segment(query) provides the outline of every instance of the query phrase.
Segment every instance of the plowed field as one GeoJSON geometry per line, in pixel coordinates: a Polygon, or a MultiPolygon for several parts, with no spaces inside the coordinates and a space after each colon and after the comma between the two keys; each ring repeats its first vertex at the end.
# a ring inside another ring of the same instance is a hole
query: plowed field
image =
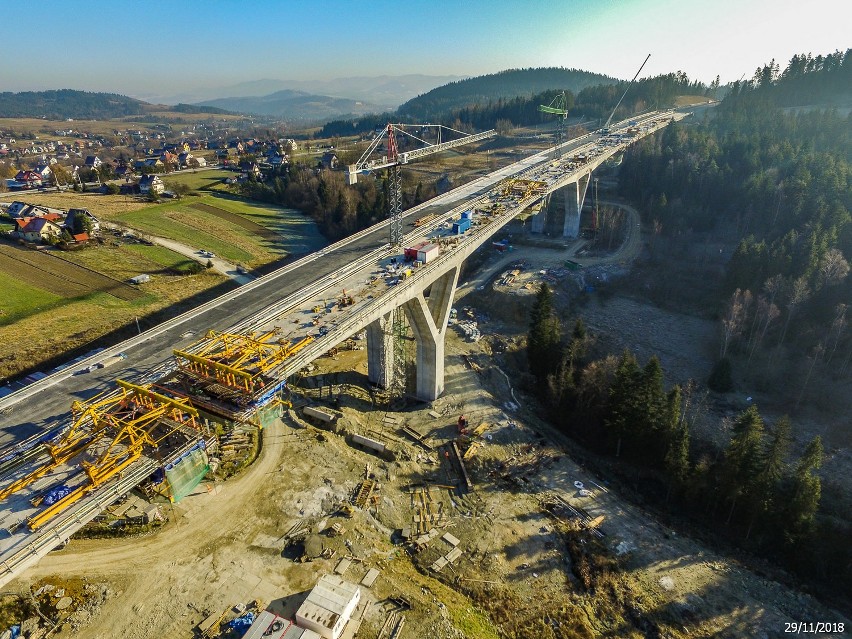
{"type": "Polygon", "coordinates": [[[132,301],[145,295],[142,291],[102,274],[70,262],[50,252],[32,250],[0,243],[0,269],[18,280],[66,298],[72,298],[99,291],[104,292],[122,300],[132,301]]]}
{"type": "Polygon", "coordinates": [[[272,238],[277,237],[277,233],[270,229],[239,215],[214,206],[202,203],[196,203],[189,206],[195,209],[206,213],[214,215],[226,221],[249,231],[261,237],[268,238],[272,238]]]}

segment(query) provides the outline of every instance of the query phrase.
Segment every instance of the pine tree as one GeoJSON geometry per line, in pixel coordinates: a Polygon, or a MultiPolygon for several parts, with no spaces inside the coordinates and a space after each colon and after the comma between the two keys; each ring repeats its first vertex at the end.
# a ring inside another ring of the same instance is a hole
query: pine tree
{"type": "Polygon", "coordinates": [[[610,414],[606,422],[608,428],[616,444],[616,455],[620,456],[623,441],[633,443],[635,432],[634,427],[641,413],[638,403],[638,390],[641,380],[642,372],[634,355],[625,349],[620,359],[610,390],[610,414]]]}
{"type": "Polygon", "coordinates": [[[743,497],[749,498],[753,495],[758,484],[764,431],[764,424],[755,404],[751,406],[739,416],[733,427],[734,434],[726,452],[726,457],[724,465],[724,488],[727,498],[732,502],[728,517],[728,522],[730,522],[738,500],[743,497]]]}
{"type": "Polygon", "coordinates": [[[553,304],[552,293],[546,284],[542,283],[530,313],[531,319],[527,351],[530,370],[541,381],[546,380],[549,375],[556,371],[560,361],[560,323],[553,310],[553,304]]]}
{"type": "Polygon", "coordinates": [[[682,393],[680,387],[676,385],[669,392],[666,399],[666,436],[664,440],[666,444],[666,448],[663,460],[665,471],[669,478],[669,496],[674,486],[682,486],[687,476],[689,469],[689,429],[687,421],[683,417],[681,410],[682,393]]]}
{"type": "Polygon", "coordinates": [[[823,458],[823,448],[820,437],[816,436],[808,445],[798,463],[794,474],[791,498],[789,502],[786,533],[789,540],[798,541],[806,537],[813,531],[816,514],[821,496],[821,480],[813,472],[821,467],[823,458]]]}
{"type": "Polygon", "coordinates": [[[791,441],[791,428],[789,418],[785,415],[778,422],[764,449],[759,465],[758,473],[752,497],[753,501],[752,516],[750,520],[746,538],[750,536],[752,528],[757,518],[773,510],[779,491],[785,468],[785,461],[791,441]]]}

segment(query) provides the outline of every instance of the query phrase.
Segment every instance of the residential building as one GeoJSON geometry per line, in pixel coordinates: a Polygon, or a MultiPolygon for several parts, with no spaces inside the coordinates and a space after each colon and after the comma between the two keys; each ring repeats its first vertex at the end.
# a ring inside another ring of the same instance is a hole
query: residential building
{"type": "Polygon", "coordinates": [[[85,164],[86,168],[96,169],[103,164],[102,160],[96,156],[91,155],[86,157],[85,164]]]}
{"type": "Polygon", "coordinates": [[[333,170],[337,168],[338,164],[338,159],[335,153],[331,152],[325,152],[322,157],[320,163],[321,161],[322,168],[327,169],[333,170]]]}
{"type": "Polygon", "coordinates": [[[62,229],[57,223],[44,218],[25,218],[21,219],[16,219],[16,228],[11,235],[31,242],[49,241],[53,238],[58,239],[62,236],[62,229]]]}
{"type": "Polygon", "coordinates": [[[165,189],[164,183],[160,177],[156,175],[144,175],[140,180],[139,185],[140,193],[147,194],[152,191],[156,194],[161,194],[165,189]]]}
{"type": "Polygon", "coordinates": [[[68,212],[65,222],[65,225],[73,234],[75,227],[85,228],[85,226],[80,225],[76,222],[78,217],[84,216],[88,219],[92,234],[97,235],[100,230],[100,224],[98,219],[87,209],[72,208],[68,212]]]}

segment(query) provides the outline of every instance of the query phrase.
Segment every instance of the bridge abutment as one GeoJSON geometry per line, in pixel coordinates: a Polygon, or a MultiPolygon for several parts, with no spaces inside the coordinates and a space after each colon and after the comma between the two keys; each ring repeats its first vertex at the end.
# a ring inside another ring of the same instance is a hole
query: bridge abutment
{"type": "Polygon", "coordinates": [[[446,330],[459,274],[459,266],[455,266],[432,283],[428,300],[422,291],[405,303],[404,307],[413,330],[417,346],[416,375],[416,395],[419,400],[430,401],[438,398],[444,391],[444,359],[446,330]]]}

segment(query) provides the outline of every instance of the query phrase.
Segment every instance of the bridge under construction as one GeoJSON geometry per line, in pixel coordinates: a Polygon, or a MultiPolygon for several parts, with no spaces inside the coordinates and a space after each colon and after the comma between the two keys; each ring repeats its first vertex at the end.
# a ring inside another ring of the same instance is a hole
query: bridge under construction
{"type": "MultiPolygon", "coordinates": [[[[461,266],[465,259],[522,212],[539,207],[542,211],[533,217],[533,229],[543,228],[544,203],[556,191],[567,189],[564,236],[577,238],[581,209],[592,171],[639,139],[687,115],[679,112],[652,112],[560,145],[500,170],[481,183],[461,187],[453,206],[428,203],[407,214],[417,218],[399,244],[380,242],[348,258],[342,266],[221,330],[208,327],[171,346],[156,365],[141,369],[133,367],[133,348],[145,348],[146,334],[99,355],[106,358],[119,350],[128,353],[128,366],[116,372],[123,376],[90,398],[72,401],[70,417],[59,417],[35,433],[7,444],[0,452],[0,585],[9,581],[142,481],[159,484],[162,495],[176,501],[194,488],[206,472],[217,445],[216,424],[247,425],[259,431],[287,405],[287,381],[313,361],[346,340],[365,333],[369,381],[385,389],[404,383],[393,323],[403,321],[416,346],[413,386],[406,391],[424,402],[438,398],[444,390],[444,340],[461,266]],[[412,260],[403,248],[415,247],[412,260]]],[[[46,379],[0,401],[0,425],[15,434],[17,409],[50,394],[61,394],[66,376],[46,379]]],[[[281,271],[310,270],[330,255],[345,253],[352,237],[287,266],[281,271]]],[[[275,287],[279,274],[272,273],[247,287],[275,287]]],[[[388,227],[386,222],[357,236],[388,227]]],[[[228,295],[238,297],[246,286],[228,295]]]]}

